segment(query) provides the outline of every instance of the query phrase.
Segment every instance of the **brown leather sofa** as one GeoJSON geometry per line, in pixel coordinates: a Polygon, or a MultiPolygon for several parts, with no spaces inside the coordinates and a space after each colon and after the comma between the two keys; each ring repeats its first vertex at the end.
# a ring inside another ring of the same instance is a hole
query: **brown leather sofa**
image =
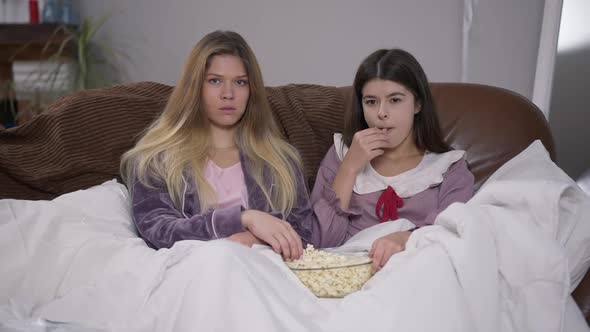
{"type": "MultiPolygon", "coordinates": [[[[0,198],[50,199],[64,193],[92,186],[119,176],[119,159],[122,153],[132,147],[138,135],[161,111],[172,88],[151,81],[81,92],[63,99],[54,104],[49,111],[23,126],[9,130],[0,130],[0,198]]],[[[466,158],[476,179],[477,189],[498,168],[537,139],[541,140],[554,159],[555,153],[553,138],[544,117],[537,107],[521,96],[504,89],[481,85],[454,83],[433,83],[432,87],[445,137],[454,148],[466,150],[466,158]]],[[[318,165],[332,142],[332,133],[342,131],[342,113],[351,109],[351,88],[310,85],[287,85],[267,88],[269,100],[284,135],[301,153],[305,166],[308,185],[312,187],[318,165]]],[[[590,321],[590,275],[588,272],[573,294],[588,321],[590,321]]]]}

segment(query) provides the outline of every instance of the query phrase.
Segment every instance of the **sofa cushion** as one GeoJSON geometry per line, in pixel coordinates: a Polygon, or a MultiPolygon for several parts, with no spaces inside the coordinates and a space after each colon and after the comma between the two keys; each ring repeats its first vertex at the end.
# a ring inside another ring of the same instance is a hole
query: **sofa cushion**
{"type": "Polygon", "coordinates": [[[18,127],[0,131],[0,198],[33,199],[51,199],[65,193],[94,186],[119,176],[119,162],[122,154],[133,146],[137,137],[153,120],[165,105],[171,87],[155,83],[137,83],[95,90],[83,91],[63,98],[53,104],[47,112],[36,117],[31,121],[18,127]]]}
{"type": "MultiPolygon", "coordinates": [[[[151,82],[142,82],[80,92],[63,98],[53,105],[48,112],[21,127],[0,131],[0,198],[50,199],[62,194],[96,185],[119,176],[119,156],[134,145],[138,137],[162,110],[173,87],[151,82]]],[[[432,88],[445,137],[453,147],[467,151],[466,158],[475,176],[477,187],[505,162],[516,155],[536,139],[541,139],[554,158],[553,141],[546,122],[541,112],[525,98],[506,90],[488,86],[469,84],[433,83],[432,88]]],[[[351,89],[313,85],[293,84],[267,88],[268,98],[276,119],[285,137],[299,150],[304,163],[308,189],[312,188],[319,164],[332,143],[332,134],[341,131],[344,113],[352,109],[351,89]]]]}

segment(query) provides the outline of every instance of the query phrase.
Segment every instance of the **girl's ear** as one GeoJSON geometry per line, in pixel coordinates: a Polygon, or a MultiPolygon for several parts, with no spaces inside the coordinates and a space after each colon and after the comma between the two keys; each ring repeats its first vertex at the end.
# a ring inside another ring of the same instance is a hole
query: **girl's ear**
{"type": "Polygon", "coordinates": [[[417,101],[414,113],[414,115],[418,114],[421,110],[421,106],[422,107],[420,103],[418,102],[417,101]]]}

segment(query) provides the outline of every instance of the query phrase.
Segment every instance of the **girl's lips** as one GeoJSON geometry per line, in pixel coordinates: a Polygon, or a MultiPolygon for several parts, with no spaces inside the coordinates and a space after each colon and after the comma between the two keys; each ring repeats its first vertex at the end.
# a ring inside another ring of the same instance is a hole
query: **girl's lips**
{"type": "Polygon", "coordinates": [[[228,115],[233,114],[236,112],[236,108],[230,107],[224,107],[219,110],[224,114],[228,115]]]}

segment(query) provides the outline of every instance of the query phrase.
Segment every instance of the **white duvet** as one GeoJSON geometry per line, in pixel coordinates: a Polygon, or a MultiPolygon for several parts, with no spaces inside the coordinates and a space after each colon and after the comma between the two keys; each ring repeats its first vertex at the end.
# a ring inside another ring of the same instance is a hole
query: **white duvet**
{"type": "MultiPolygon", "coordinates": [[[[123,185],[113,181],[85,190],[64,195],[52,201],[0,200],[0,331],[431,331],[590,331],[570,295],[590,264],[590,199],[560,170],[551,162],[540,142],[535,142],[526,150],[498,170],[467,204],[454,204],[438,216],[435,225],[413,232],[405,251],[392,257],[386,266],[369,281],[362,290],[340,300],[316,299],[295,277],[268,247],[258,246],[252,249],[224,240],[205,242],[183,240],[168,250],[153,251],[138,238],[129,214],[128,195],[123,185]]],[[[378,225],[357,234],[345,246],[367,249],[376,237],[412,226],[407,220],[378,225]]]]}

